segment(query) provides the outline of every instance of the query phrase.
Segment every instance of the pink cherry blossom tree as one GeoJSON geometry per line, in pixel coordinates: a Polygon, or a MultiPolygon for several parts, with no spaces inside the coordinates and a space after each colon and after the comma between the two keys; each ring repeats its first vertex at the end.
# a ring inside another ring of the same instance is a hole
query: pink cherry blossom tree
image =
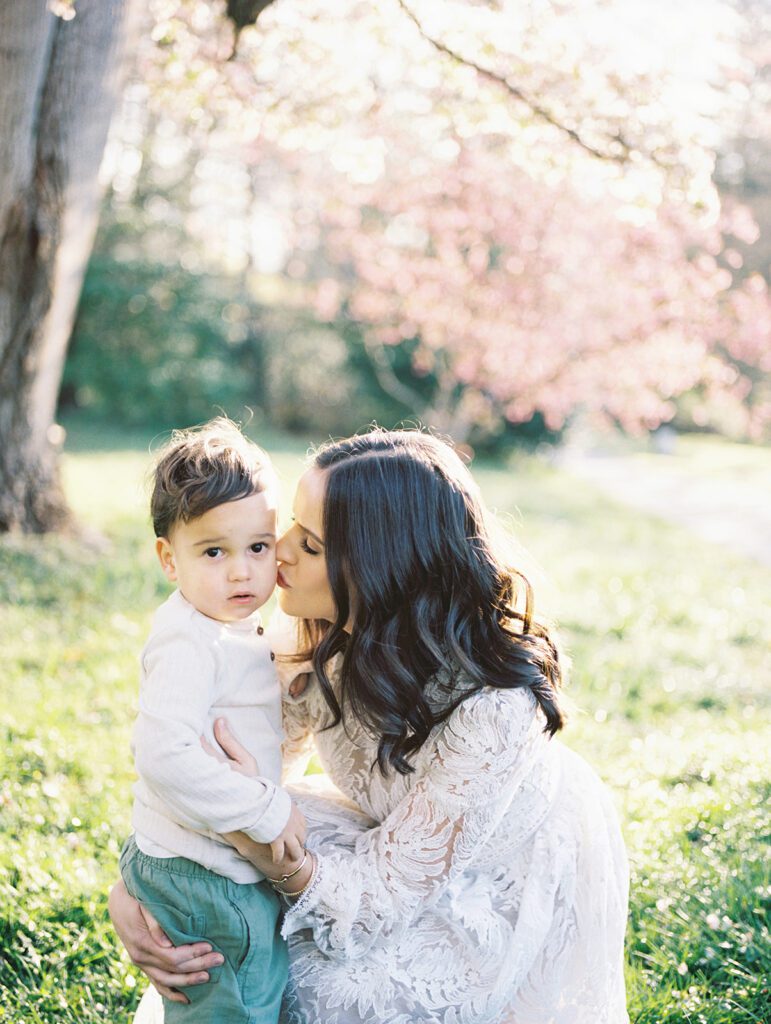
{"type": "MultiPolygon", "coordinates": [[[[694,25],[690,16],[617,1],[573,0],[546,10],[533,4],[395,0],[390,4],[270,4],[241,35],[236,60],[229,60],[233,38],[215,6],[194,0],[164,0],[146,61],[151,107],[190,112],[188,128],[206,152],[244,171],[253,188],[239,211],[247,221],[255,204],[283,221],[285,258],[279,275],[328,322],[356,327],[381,383],[413,413],[462,439],[501,420],[525,421],[538,412],[556,429],[578,411],[628,430],[650,429],[674,416],[677,397],[690,392],[692,414],[702,420],[717,400],[731,407],[734,424],[751,436],[762,436],[770,420],[767,396],[769,296],[762,277],[736,281],[732,239],[751,240],[755,229],[741,208],[723,212],[711,178],[718,124],[731,118],[730,91],[720,86],[737,78],[739,26],[727,5],[710,3],[710,26],[694,25]],[[706,55],[698,70],[681,56],[688,46],[706,55]],[[408,355],[412,374],[397,372],[396,348],[408,355]],[[414,386],[419,378],[432,380],[432,388],[414,386]],[[666,15],[666,35],[657,19],[666,15]]],[[[225,217],[202,217],[200,208],[192,221],[206,223],[210,248],[225,217]]],[[[235,169],[222,188],[237,192],[235,169]]]]}

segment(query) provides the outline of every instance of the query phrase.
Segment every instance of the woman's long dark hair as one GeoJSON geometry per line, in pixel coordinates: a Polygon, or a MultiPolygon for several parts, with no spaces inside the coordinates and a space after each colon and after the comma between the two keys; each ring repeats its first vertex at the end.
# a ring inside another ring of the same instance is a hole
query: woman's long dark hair
{"type": "Polygon", "coordinates": [[[317,675],[336,725],[349,710],[378,741],[377,763],[384,775],[391,766],[403,774],[413,770],[407,758],[422,746],[433,726],[445,720],[466,697],[486,686],[531,689],[545,717],[545,729],[552,735],[565,723],[559,700],[560,670],[557,651],[547,629],[533,620],[531,587],[524,576],[507,566],[491,540],[485,511],[475,482],[451,446],[419,430],[375,431],[325,445],[317,451],[312,465],[326,471],[323,525],[327,569],[337,611],[335,623],[306,623],[317,675]],[[331,656],[343,652],[337,696],[325,671],[331,656]],[[449,666],[449,682],[426,693],[427,684],[449,666]]]}

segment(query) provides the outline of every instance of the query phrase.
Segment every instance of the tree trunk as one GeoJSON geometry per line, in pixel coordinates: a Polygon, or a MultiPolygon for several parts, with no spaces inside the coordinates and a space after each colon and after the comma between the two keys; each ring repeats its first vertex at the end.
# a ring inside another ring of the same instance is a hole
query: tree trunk
{"type": "Polygon", "coordinates": [[[126,32],[127,0],[77,0],[74,19],[66,20],[50,13],[45,0],[0,4],[0,82],[0,231],[0,531],[15,529],[38,533],[63,526],[68,515],[59,480],[54,416],[66,349],[97,224],[101,192],[98,173],[118,86],[119,49],[126,32]]]}

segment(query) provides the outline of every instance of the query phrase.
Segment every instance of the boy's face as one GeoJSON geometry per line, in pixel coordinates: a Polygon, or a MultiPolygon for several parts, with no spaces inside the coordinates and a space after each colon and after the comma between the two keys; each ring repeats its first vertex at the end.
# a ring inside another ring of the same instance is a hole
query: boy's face
{"type": "Polygon", "coordinates": [[[268,600],[276,584],[276,499],[272,493],[262,492],[217,506],[194,520],[175,523],[168,538],[157,538],[156,549],[163,570],[168,579],[177,583],[182,594],[199,612],[222,623],[244,620],[268,600]]]}

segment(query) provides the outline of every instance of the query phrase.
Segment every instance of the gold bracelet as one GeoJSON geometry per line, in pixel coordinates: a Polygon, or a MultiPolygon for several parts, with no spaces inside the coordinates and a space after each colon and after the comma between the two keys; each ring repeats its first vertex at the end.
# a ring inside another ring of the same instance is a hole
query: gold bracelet
{"type": "Polygon", "coordinates": [[[304,894],[311,886],[315,880],[317,873],[317,861],[311,854],[313,863],[313,869],[307,883],[299,890],[295,892],[287,892],[286,890],[276,887],[278,892],[279,892],[286,897],[294,899],[304,894]]]}
{"type": "Polygon", "coordinates": [[[306,848],[304,848],[304,856],[298,868],[293,871],[278,878],[273,878],[266,876],[268,881],[274,885],[278,885],[282,884],[293,877],[300,872],[307,862],[308,852],[306,848]]]}

